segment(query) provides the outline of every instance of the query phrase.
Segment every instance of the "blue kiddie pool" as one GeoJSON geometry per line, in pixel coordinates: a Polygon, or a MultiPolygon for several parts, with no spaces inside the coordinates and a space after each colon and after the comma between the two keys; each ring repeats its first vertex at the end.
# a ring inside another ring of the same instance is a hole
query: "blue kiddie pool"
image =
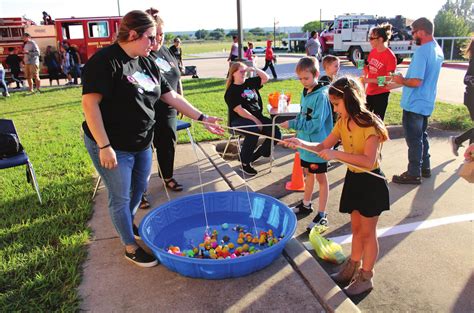
{"type": "Polygon", "coordinates": [[[169,269],[189,277],[209,279],[220,279],[244,276],[264,268],[274,261],[282,252],[287,242],[294,234],[296,227],[296,216],[285,204],[269,196],[257,193],[237,192],[231,191],[227,192],[216,192],[192,195],[173,200],[155,209],[145,216],[140,225],[139,230],[141,238],[163,265],[169,269]],[[219,237],[228,236],[232,242],[236,242],[239,233],[233,229],[238,225],[245,227],[249,232],[254,233],[254,220],[258,232],[272,230],[275,237],[283,237],[279,242],[256,253],[232,259],[201,259],[175,255],[167,252],[168,246],[178,246],[182,249],[188,249],[201,243],[206,230],[206,215],[210,229],[216,229],[219,233],[219,237]],[[204,212],[203,200],[206,208],[206,214],[204,212]],[[222,224],[230,226],[222,228],[222,224]]]}

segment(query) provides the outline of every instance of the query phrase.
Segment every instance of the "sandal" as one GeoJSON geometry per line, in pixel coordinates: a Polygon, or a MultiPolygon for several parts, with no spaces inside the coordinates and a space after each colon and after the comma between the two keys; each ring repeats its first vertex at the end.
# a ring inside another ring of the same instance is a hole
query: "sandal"
{"type": "Polygon", "coordinates": [[[141,201],[140,206],[139,204],[139,209],[148,209],[150,208],[150,204],[146,197],[144,196],[146,195],[143,195],[141,201]]]}
{"type": "Polygon", "coordinates": [[[165,180],[165,185],[167,188],[172,190],[178,192],[183,190],[183,186],[177,182],[174,178],[171,178],[167,180],[165,178],[164,182],[165,180]]]}

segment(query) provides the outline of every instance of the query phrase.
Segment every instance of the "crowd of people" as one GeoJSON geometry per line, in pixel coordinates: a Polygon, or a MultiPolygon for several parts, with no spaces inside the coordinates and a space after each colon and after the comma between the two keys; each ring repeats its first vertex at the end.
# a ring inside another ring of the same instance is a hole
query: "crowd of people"
{"type": "MultiPolygon", "coordinates": [[[[407,172],[393,176],[392,182],[402,184],[421,184],[424,178],[431,176],[429,142],[426,130],[435,103],[437,82],[444,57],[441,49],[433,37],[433,23],[424,17],[412,23],[413,38],[418,45],[405,77],[396,72],[396,57],[387,46],[392,31],[389,23],[372,28],[369,38],[372,48],[360,79],[339,77],[340,60],[328,54],[321,61],[326,75],[320,76],[320,51],[316,32],[312,32],[306,48],[307,56],[300,59],[295,70],[301,85],[301,111],[294,119],[281,123],[272,134],[271,120],[263,114],[263,103],[260,91],[271,77],[264,71],[269,67],[276,80],[272,41],[267,41],[264,69],[257,68],[254,61],[253,42],[249,42],[244,54],[246,63],[238,61],[238,37],[234,37],[228,60],[230,64],[225,90],[224,100],[228,107],[229,127],[245,127],[246,131],[239,156],[244,176],[254,176],[258,172],[251,164],[262,157],[270,157],[272,141],[268,137],[282,138],[279,128],[293,129],[297,137],[283,140],[284,145],[299,150],[305,175],[305,188],[302,200],[292,209],[295,214],[313,214],[312,200],[314,185],[318,182],[319,198],[316,215],[308,227],[329,226],[327,205],[330,191],[327,175],[330,160],[340,160],[348,164],[338,212],[350,214],[353,237],[350,255],[339,271],[331,277],[344,287],[347,294],[356,295],[373,288],[374,269],[378,254],[376,227],[380,214],[390,209],[388,184],[381,167],[382,143],[388,139],[388,133],[383,121],[391,89],[402,87],[403,126],[408,150],[407,172]],[[258,145],[259,135],[267,136],[262,145],[258,145]],[[379,82],[381,76],[392,79],[379,82]]],[[[82,125],[85,146],[96,169],[108,190],[110,217],[124,247],[124,257],[139,266],[150,267],[158,263],[155,257],[138,245],[139,234],[134,219],[138,209],[151,207],[145,196],[152,169],[152,144],[156,149],[159,172],[166,188],[176,192],[182,191],[183,187],[173,176],[176,140],[176,126],[178,112],[194,120],[204,121],[207,130],[216,134],[224,134],[218,123],[222,118],[205,115],[185,99],[181,78],[183,71],[181,41],[177,37],[169,49],[164,44],[164,22],[155,8],[131,11],[122,18],[116,42],[94,54],[81,70],[79,52],[65,40],[57,51],[48,45],[43,60],[48,69],[50,84],[65,76],[69,84],[77,84],[82,76],[82,104],[85,120],[82,125]]],[[[39,48],[28,33],[24,33],[23,61],[12,49],[6,61],[18,89],[24,84],[18,75],[22,66],[30,93],[40,92],[39,67],[39,48]]],[[[466,80],[466,101],[472,116],[473,76],[473,42],[468,49],[470,61],[466,80]]],[[[451,140],[454,154],[466,138],[472,140],[472,130],[451,140]]],[[[5,70],[0,66],[0,83],[5,70]]],[[[0,85],[8,96],[7,86],[0,85]]]]}

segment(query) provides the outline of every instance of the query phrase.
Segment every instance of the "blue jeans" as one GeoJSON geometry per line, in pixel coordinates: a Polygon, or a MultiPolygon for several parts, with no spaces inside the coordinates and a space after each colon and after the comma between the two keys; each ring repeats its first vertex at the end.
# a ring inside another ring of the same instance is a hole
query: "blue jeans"
{"type": "Polygon", "coordinates": [[[406,142],[408,146],[408,157],[409,161],[408,168],[408,174],[412,176],[421,176],[421,169],[430,169],[430,160],[428,135],[426,131],[428,124],[428,116],[423,115],[403,110],[402,124],[404,129],[406,142]]]}
{"type": "Polygon", "coordinates": [[[2,69],[0,69],[0,89],[4,89],[3,94],[4,95],[6,95],[8,92],[8,88],[5,79],[5,71],[2,69]]]}
{"type": "Polygon", "coordinates": [[[100,165],[99,154],[99,148],[95,142],[86,135],[84,137],[85,145],[95,167],[102,178],[104,183],[108,190],[109,204],[109,212],[113,224],[120,237],[123,244],[127,245],[135,243],[132,227],[132,222],[141,200],[141,198],[147,187],[147,182],[151,171],[152,161],[152,152],[150,148],[137,152],[131,152],[115,150],[118,166],[114,169],[110,170],[105,168],[100,165]]]}

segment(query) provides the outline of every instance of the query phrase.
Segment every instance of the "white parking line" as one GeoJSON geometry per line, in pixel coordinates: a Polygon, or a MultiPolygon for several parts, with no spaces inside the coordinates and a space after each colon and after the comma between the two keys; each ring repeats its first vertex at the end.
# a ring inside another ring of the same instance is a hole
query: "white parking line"
{"type": "MultiPolygon", "coordinates": [[[[431,228],[440,226],[450,224],[468,221],[474,221],[474,213],[469,213],[471,214],[466,214],[447,217],[428,220],[424,221],[416,222],[388,227],[387,228],[377,229],[377,237],[379,238],[403,233],[412,232],[418,230],[431,228]]],[[[347,244],[352,242],[352,235],[345,235],[341,236],[327,238],[339,244],[347,244]]],[[[303,243],[303,244],[307,250],[314,250],[310,242],[308,241],[303,243]]]]}

